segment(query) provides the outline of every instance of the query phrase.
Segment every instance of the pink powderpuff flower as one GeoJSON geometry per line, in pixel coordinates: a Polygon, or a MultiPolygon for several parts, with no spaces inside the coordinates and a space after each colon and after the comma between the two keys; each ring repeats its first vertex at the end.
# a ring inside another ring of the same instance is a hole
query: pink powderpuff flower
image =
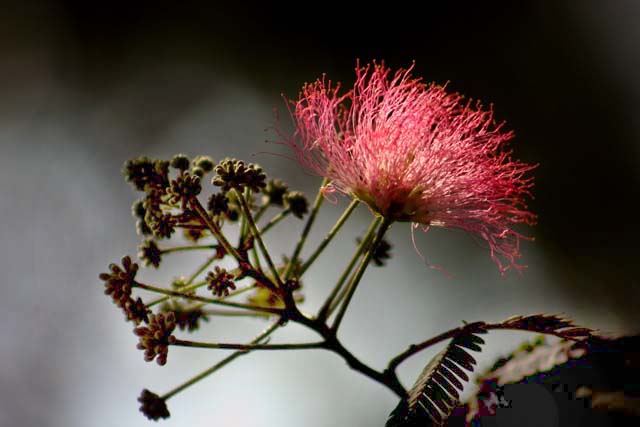
{"type": "Polygon", "coordinates": [[[520,239],[529,239],[512,229],[513,224],[535,224],[536,216],[527,210],[525,198],[530,197],[534,179],[525,175],[536,167],[513,159],[506,146],[514,134],[503,130],[503,125],[494,123],[492,110],[482,110],[482,105],[463,101],[463,96],[447,92],[444,87],[433,84],[426,84],[410,75],[412,67],[392,73],[384,64],[356,66],[356,79],[353,89],[340,95],[340,85],[334,85],[324,77],[311,84],[305,84],[297,101],[290,101],[289,109],[296,126],[295,134],[284,141],[294,150],[301,165],[331,180],[326,192],[337,191],[358,199],[367,204],[373,212],[396,221],[407,221],[426,230],[431,226],[461,229],[487,242],[493,259],[503,274],[511,265],[518,270],[525,268],[517,264],[520,239]]]}

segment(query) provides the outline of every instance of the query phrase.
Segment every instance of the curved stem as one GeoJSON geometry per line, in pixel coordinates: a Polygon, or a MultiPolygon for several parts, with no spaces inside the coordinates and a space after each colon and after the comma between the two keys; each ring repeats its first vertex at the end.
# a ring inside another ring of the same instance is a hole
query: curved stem
{"type": "Polygon", "coordinates": [[[407,392],[394,373],[382,372],[377,371],[360,361],[357,357],[344,347],[337,337],[334,331],[330,328],[322,320],[310,318],[297,311],[293,313],[289,313],[290,319],[307,327],[313,330],[323,337],[325,341],[323,347],[341,356],[351,368],[381,384],[384,385],[401,398],[406,398],[407,392]]]}
{"type": "Polygon", "coordinates": [[[358,200],[354,199],[340,217],[334,225],[327,235],[313,253],[306,261],[303,265],[300,272],[300,277],[307,270],[330,242],[340,229],[357,206],[360,202],[358,200]]]}
{"type": "MultiPolygon", "coordinates": [[[[209,368],[161,396],[161,399],[167,400],[178,393],[213,373],[225,366],[240,356],[248,353],[250,350],[238,350],[215,364],[209,368]]],[[[277,322],[267,328],[253,339],[250,344],[258,344],[264,340],[279,327],[281,326],[280,322],[277,322]]]]}
{"type": "Polygon", "coordinates": [[[289,279],[295,265],[305,243],[308,235],[321,205],[324,199],[321,189],[329,183],[329,179],[325,178],[322,182],[313,204],[312,208],[300,238],[288,263],[283,278],[285,281],[289,279]]]}
{"type": "MultiPolygon", "coordinates": [[[[338,330],[347,308],[364,273],[369,264],[369,263],[377,246],[392,223],[392,220],[386,218],[378,217],[374,221],[376,225],[380,224],[375,238],[368,248],[350,282],[347,288],[345,298],[337,314],[332,327],[334,331],[338,330]]],[[[366,241],[370,236],[365,236],[366,241]]]]}

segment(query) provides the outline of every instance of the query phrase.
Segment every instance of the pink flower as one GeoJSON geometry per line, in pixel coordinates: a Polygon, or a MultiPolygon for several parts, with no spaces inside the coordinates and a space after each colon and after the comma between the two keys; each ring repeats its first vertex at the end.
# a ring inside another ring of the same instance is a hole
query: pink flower
{"type": "Polygon", "coordinates": [[[534,224],[536,217],[528,211],[524,199],[529,195],[534,180],[525,174],[536,167],[511,159],[511,151],[504,149],[514,133],[504,131],[501,124],[495,124],[491,110],[483,111],[479,103],[474,107],[459,94],[447,93],[444,87],[425,83],[410,76],[411,68],[393,73],[382,64],[356,68],[356,79],[353,89],[344,94],[339,93],[340,87],[323,78],[311,84],[305,84],[297,101],[291,101],[290,111],[296,126],[296,133],[285,142],[292,147],[302,165],[331,180],[329,191],[338,191],[361,200],[375,213],[397,221],[407,221],[427,227],[434,226],[461,229],[487,242],[493,259],[503,274],[511,265],[520,271],[523,267],[516,264],[519,254],[519,241],[526,237],[511,229],[515,223],[534,224]]]}

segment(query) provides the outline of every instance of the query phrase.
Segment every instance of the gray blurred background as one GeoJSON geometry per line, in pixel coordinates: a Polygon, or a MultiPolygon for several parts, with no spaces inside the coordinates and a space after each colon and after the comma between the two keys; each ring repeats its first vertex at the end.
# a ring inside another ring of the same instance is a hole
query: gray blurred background
{"type": "MultiPolygon", "coordinates": [[[[364,7],[349,13],[343,4],[316,3],[287,8],[270,4],[261,5],[119,0],[113,1],[3,2],[0,14],[0,280],[0,426],[141,426],[150,424],[138,411],[137,396],[144,387],[161,394],[224,356],[223,351],[172,348],[166,367],[144,362],[131,329],[104,294],[97,276],[110,263],[135,252],[139,242],[129,208],[137,196],[119,175],[124,161],[142,154],[165,159],[178,152],[236,157],[259,162],[267,172],[312,195],[320,181],[284,157],[256,154],[265,151],[287,154],[281,147],[266,144],[276,108],[286,117],[281,91],[294,98],[302,84],[323,74],[351,85],[355,60],[384,59],[391,68],[406,67],[416,60],[415,74],[494,105],[496,116],[516,131],[515,157],[538,164],[533,210],[539,214],[539,226],[525,231],[537,239],[523,248],[527,272],[502,279],[488,254],[465,235],[440,229],[416,235],[417,246],[431,263],[444,266],[453,278],[423,266],[411,243],[409,224],[396,224],[390,234],[395,256],[385,269],[370,269],[353,302],[340,334],[349,349],[377,368],[408,345],[460,324],[462,320],[498,320],[517,313],[564,312],[583,325],[613,333],[637,332],[639,323],[638,232],[639,99],[640,1],[603,1],[449,2],[418,9],[403,3],[364,7]]],[[[389,391],[352,371],[335,355],[320,351],[252,353],[168,402],[172,416],[163,426],[380,426],[397,401],[389,391]]],[[[360,207],[343,234],[305,279],[306,310],[318,308],[371,216],[360,207]]],[[[226,322],[215,319],[204,329],[203,340],[246,340],[266,325],[260,320],[226,322]]],[[[195,256],[177,255],[157,272],[143,272],[141,277],[157,283],[191,272],[200,260],[195,256]]],[[[530,336],[514,333],[494,333],[479,361],[483,368],[530,336]]],[[[274,253],[290,252],[302,223],[293,219],[267,240],[274,253]]],[[[326,203],[311,238],[323,237],[346,204],[342,199],[337,206],[326,203]]],[[[409,387],[435,350],[411,358],[401,369],[402,380],[409,387]]],[[[274,337],[274,342],[316,338],[293,325],[274,337]]]]}

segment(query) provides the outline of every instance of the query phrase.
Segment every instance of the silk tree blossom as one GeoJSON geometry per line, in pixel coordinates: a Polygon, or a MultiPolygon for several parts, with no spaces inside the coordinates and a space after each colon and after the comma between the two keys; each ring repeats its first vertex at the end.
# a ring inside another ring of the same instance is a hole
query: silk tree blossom
{"type": "Polygon", "coordinates": [[[432,226],[461,229],[487,242],[493,259],[503,274],[511,266],[519,270],[524,268],[515,262],[520,257],[519,244],[521,239],[529,239],[513,229],[514,224],[534,225],[536,216],[527,210],[525,199],[530,196],[533,179],[526,174],[535,167],[511,158],[511,151],[505,148],[514,135],[494,122],[492,111],[463,100],[461,95],[447,92],[444,87],[423,82],[410,76],[412,67],[392,73],[383,63],[364,67],[356,66],[356,80],[352,89],[341,95],[339,86],[324,77],[311,84],[305,84],[297,101],[290,101],[290,111],[296,126],[295,134],[286,140],[302,165],[332,181],[326,191],[336,191],[361,200],[375,213],[395,221],[408,221],[427,229],[432,226]]]}

